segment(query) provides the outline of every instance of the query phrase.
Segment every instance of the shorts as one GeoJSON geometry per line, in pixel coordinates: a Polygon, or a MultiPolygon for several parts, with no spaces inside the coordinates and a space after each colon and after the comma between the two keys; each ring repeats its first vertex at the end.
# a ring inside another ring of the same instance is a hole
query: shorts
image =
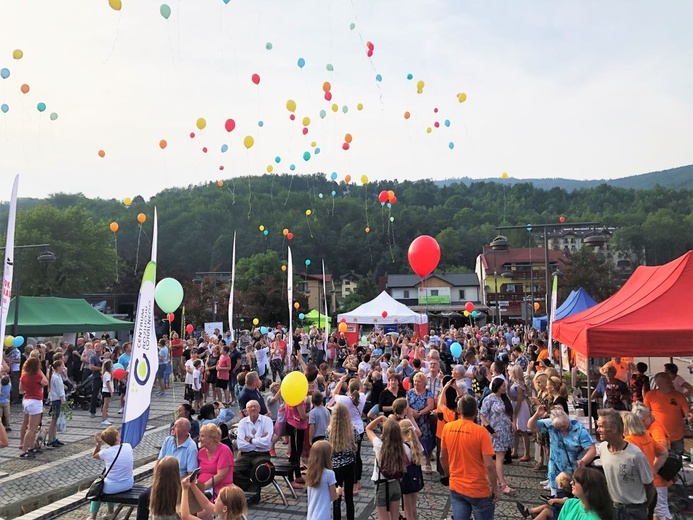
{"type": "Polygon", "coordinates": [[[375,498],[376,506],[384,507],[393,502],[400,502],[402,496],[400,484],[399,480],[388,480],[376,485],[376,494],[375,498]]]}
{"type": "Polygon", "coordinates": [[[123,395],[125,395],[127,386],[125,382],[126,381],[120,381],[118,384],[118,394],[122,396],[123,395]]]}
{"type": "Polygon", "coordinates": [[[28,399],[24,398],[22,402],[23,408],[23,412],[31,416],[38,415],[43,413],[43,401],[36,399],[28,399]]]}
{"type": "Polygon", "coordinates": [[[201,390],[194,390],[193,393],[194,400],[201,401],[203,396],[201,390]]]}
{"type": "Polygon", "coordinates": [[[52,400],[51,403],[50,412],[49,412],[52,417],[59,417],[61,412],[61,407],[62,403],[61,400],[52,400]]]}
{"type": "Polygon", "coordinates": [[[103,399],[112,397],[110,392],[103,392],[103,390],[101,394],[103,399]]]}
{"type": "Polygon", "coordinates": [[[156,375],[156,379],[164,379],[166,370],[168,365],[166,364],[159,364],[158,367],[156,375]]]}
{"type": "Polygon", "coordinates": [[[219,389],[226,390],[228,387],[229,380],[224,380],[217,378],[216,382],[215,382],[214,386],[219,389]]]}

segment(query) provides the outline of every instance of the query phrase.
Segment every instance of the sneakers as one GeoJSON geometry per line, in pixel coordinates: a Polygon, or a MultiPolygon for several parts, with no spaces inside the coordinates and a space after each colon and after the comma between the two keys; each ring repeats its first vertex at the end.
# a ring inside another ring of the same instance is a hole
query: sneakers
{"type": "Polygon", "coordinates": [[[166,396],[165,395],[165,393],[160,391],[159,393],[158,391],[156,395],[160,397],[166,396]]]}
{"type": "Polygon", "coordinates": [[[22,458],[31,459],[35,458],[35,454],[33,452],[29,451],[28,452],[20,454],[19,457],[22,458]]]}
{"type": "Polygon", "coordinates": [[[117,413],[118,414],[122,414],[123,412],[123,408],[120,408],[117,413]]]}
{"type": "Polygon", "coordinates": [[[525,518],[530,518],[531,514],[526,506],[524,506],[521,502],[517,501],[516,504],[517,508],[521,515],[525,518]]]}
{"type": "Polygon", "coordinates": [[[48,442],[47,443],[46,445],[52,448],[59,448],[65,445],[56,438],[52,441],[48,442]]]}
{"type": "Polygon", "coordinates": [[[90,416],[91,418],[95,418],[96,416],[96,414],[95,413],[91,413],[90,416]]]}
{"type": "Polygon", "coordinates": [[[107,418],[101,421],[101,425],[108,426],[114,424],[107,418]]]}
{"type": "Polygon", "coordinates": [[[543,489],[549,491],[551,490],[551,488],[550,484],[548,484],[544,486],[543,489]]]}
{"type": "Polygon", "coordinates": [[[547,480],[544,480],[540,482],[541,487],[542,486],[546,486],[549,482],[548,478],[547,480]]]}

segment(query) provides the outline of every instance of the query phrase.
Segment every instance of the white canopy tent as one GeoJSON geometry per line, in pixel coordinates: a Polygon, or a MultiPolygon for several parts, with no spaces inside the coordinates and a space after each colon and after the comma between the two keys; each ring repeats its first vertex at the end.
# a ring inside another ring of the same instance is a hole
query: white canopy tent
{"type": "Polygon", "coordinates": [[[383,291],[380,295],[350,312],[337,315],[339,323],[345,318],[347,323],[368,324],[413,324],[420,325],[429,323],[427,315],[417,313],[408,308],[407,306],[399,302],[383,291]],[[383,318],[383,312],[388,313],[383,318]]]}

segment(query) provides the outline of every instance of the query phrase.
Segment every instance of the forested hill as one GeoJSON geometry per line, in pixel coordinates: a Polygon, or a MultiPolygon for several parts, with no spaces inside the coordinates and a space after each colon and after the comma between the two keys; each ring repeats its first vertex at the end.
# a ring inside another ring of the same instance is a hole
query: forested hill
{"type": "MultiPolygon", "coordinates": [[[[529,182],[537,188],[548,190],[557,187],[570,192],[578,189],[593,188],[603,184],[621,188],[644,189],[652,188],[657,185],[667,188],[693,190],[693,165],[688,165],[675,168],[610,180],[577,180],[561,178],[523,179],[508,178],[502,181],[511,185],[529,182]]],[[[436,182],[437,185],[442,186],[460,182],[469,185],[480,180],[467,177],[448,179],[436,182]]],[[[492,181],[496,179],[486,179],[482,181],[492,181]]]]}
{"type": "MultiPolygon", "coordinates": [[[[497,235],[496,226],[558,223],[561,215],[569,222],[597,221],[606,226],[620,228],[612,240],[615,247],[647,252],[647,263],[663,263],[693,248],[693,198],[689,190],[656,187],[651,189],[626,189],[605,185],[569,192],[558,187],[547,191],[527,183],[509,185],[498,180],[494,182],[456,183],[439,188],[432,180],[359,183],[333,182],[323,174],[303,175],[272,175],[225,179],[220,187],[217,182],[164,190],[147,201],[133,192],[129,208],[118,200],[89,199],[81,194],[56,194],[46,199],[20,199],[16,238],[16,244],[49,243],[60,262],[46,269],[35,262],[24,261],[22,286],[29,289],[32,278],[40,279],[53,271],[63,276],[54,292],[78,291],[77,282],[88,283],[91,293],[100,289],[95,267],[76,267],[91,254],[98,259],[109,257],[103,276],[115,278],[114,254],[117,246],[121,288],[129,271],[135,291],[140,281],[135,275],[149,256],[153,208],[158,208],[159,225],[158,276],[194,277],[197,271],[230,270],[233,231],[237,231],[237,255],[238,259],[274,250],[281,260],[286,258],[287,245],[291,245],[296,269],[319,274],[323,258],[328,271],[337,276],[350,272],[378,275],[409,272],[407,250],[414,237],[426,233],[438,239],[442,253],[440,270],[473,269],[477,255],[497,235]],[[393,190],[397,201],[389,207],[378,202],[379,192],[393,190]],[[136,219],[141,212],[148,218],[141,228],[136,219]],[[113,221],[120,226],[116,234],[108,230],[113,221]],[[72,262],[74,269],[65,273],[65,264],[72,262]],[[293,234],[290,241],[284,232],[293,234]]],[[[526,230],[506,234],[514,247],[526,247],[530,241],[526,230]]],[[[4,244],[8,206],[0,206],[0,244],[4,244]]]]}

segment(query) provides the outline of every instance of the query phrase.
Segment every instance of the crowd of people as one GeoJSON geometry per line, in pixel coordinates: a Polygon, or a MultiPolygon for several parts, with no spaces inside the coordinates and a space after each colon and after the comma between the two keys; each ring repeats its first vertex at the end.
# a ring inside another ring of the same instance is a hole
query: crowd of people
{"type": "MultiPolygon", "coordinates": [[[[317,329],[299,329],[288,339],[282,330],[244,332],[234,342],[229,333],[163,337],[159,342],[158,394],[164,396],[175,378],[185,383],[184,403],[178,405],[170,436],[162,446],[151,489],[140,497],[137,518],[189,518],[211,516],[238,518],[247,511],[244,492],[258,492],[263,484],[262,467],[277,459],[276,444],[286,443],[293,490],[305,489],[309,519],[341,519],[343,502],[348,520],[355,518],[354,496],[362,492],[363,466],[361,447],[366,438],[372,445],[376,457],[370,476],[375,488],[375,505],[380,519],[418,519],[417,494],[435,470],[442,483],[449,487],[454,519],[492,519],[498,498],[516,493],[504,472],[505,464],[535,462],[534,470],[546,476],[547,504],[530,508],[518,502],[518,511],[524,517],[572,519],[671,519],[666,492],[670,483],[658,474],[671,453],[682,454],[685,420],[693,421],[688,401],[693,388],[678,375],[676,365],[670,364],[650,382],[647,365],[616,357],[602,366],[592,398],[599,409],[596,441],[580,420],[571,415],[571,392],[551,360],[556,358],[538,332],[517,327],[459,327],[420,337],[404,329],[394,335],[375,329],[357,344],[349,345],[342,333],[327,336],[317,329]],[[294,370],[304,372],[309,390],[302,402],[290,407],[282,399],[281,380],[294,370]],[[453,358],[452,344],[459,343],[463,353],[453,358]],[[241,416],[237,424],[231,425],[236,409],[241,416]]],[[[3,365],[3,390],[8,380],[10,400],[21,386],[23,405],[21,457],[35,457],[33,434],[46,400],[55,419],[71,389],[89,380],[93,390],[90,400],[92,418],[100,402],[103,432],[97,436],[94,453],[114,475],[106,491],[132,487],[132,448],[122,444],[108,417],[110,401],[120,394],[121,404],[127,396],[110,371],[116,361],[128,369],[131,345],[79,337],[76,345],[40,345],[21,354],[15,371],[16,352],[11,348],[3,365]]],[[[61,446],[51,422],[50,444],[61,446]]],[[[9,414],[3,413],[3,426],[10,428],[9,414]]],[[[99,502],[91,503],[92,518],[97,514],[99,502]]]]}

